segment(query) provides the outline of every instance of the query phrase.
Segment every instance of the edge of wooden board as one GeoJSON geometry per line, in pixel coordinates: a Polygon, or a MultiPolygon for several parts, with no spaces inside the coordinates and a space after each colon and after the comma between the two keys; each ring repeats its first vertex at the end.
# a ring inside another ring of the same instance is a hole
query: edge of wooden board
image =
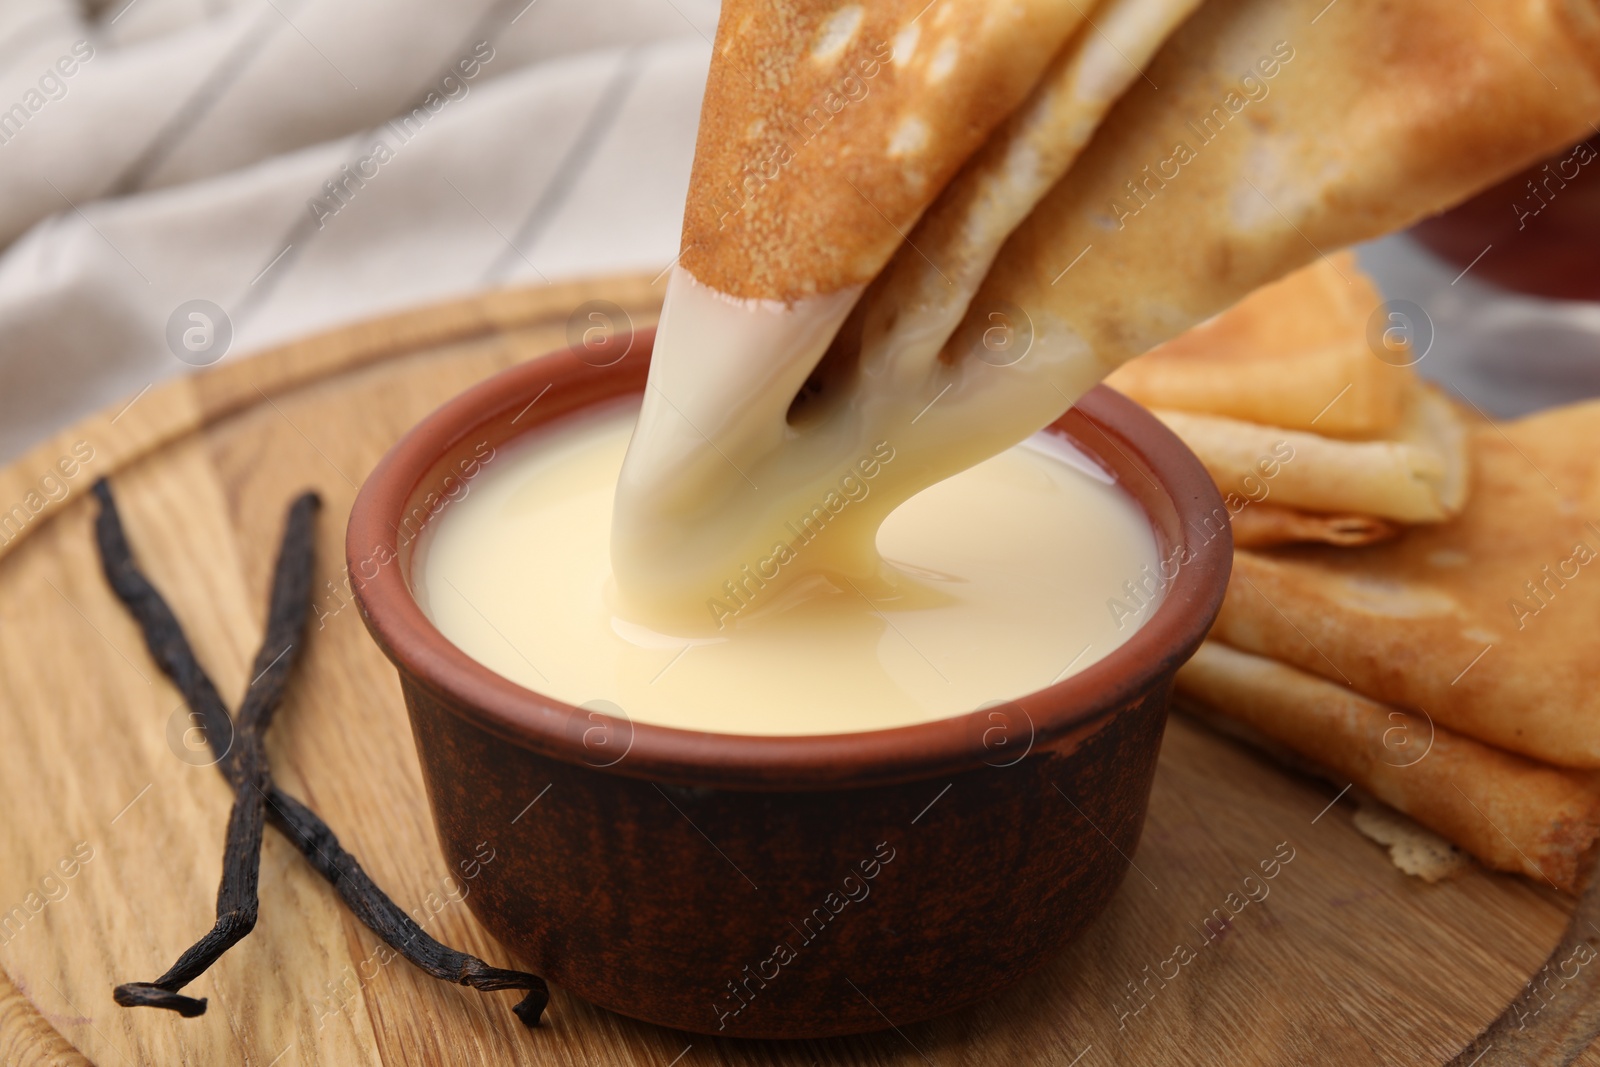
{"type": "Polygon", "coordinates": [[[279,396],[326,377],[389,359],[414,350],[544,324],[568,315],[584,301],[602,296],[628,310],[655,312],[662,292],[650,278],[632,274],[574,280],[536,287],[495,290],[357,322],[276,346],[243,358],[157,384],[85,418],[43,440],[0,469],[0,560],[68,505],[91,480],[114,473],[179,438],[198,431],[250,405],[279,396]],[[81,481],[60,479],[57,463],[74,455],[74,445],[86,442],[92,449],[92,468],[81,481]],[[40,480],[54,473],[68,491],[53,497],[40,480]]]}

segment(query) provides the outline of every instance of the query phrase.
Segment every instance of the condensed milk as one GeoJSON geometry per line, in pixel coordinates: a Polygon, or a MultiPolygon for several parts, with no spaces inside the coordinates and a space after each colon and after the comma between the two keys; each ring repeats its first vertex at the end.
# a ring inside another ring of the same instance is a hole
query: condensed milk
{"type": "Polygon", "coordinates": [[[694,624],[677,631],[639,620],[618,593],[612,566],[613,499],[639,405],[621,400],[559,421],[499,448],[465,494],[428,524],[412,561],[412,586],[420,606],[446,637],[474,659],[530,690],[643,723],[736,734],[805,735],[881,729],[950,717],[1038,690],[1101,659],[1128,638],[1156,607],[1152,599],[1130,615],[1126,585],[1157,565],[1155,533],[1141,508],[1098,464],[1055,435],[1042,434],[925,489],[870,526],[875,570],[858,575],[805,564],[809,553],[830,550],[828,527],[872,512],[879,489],[905,459],[888,439],[866,442],[772,542],[760,544],[724,578],[694,624]],[[789,583],[776,580],[787,569],[802,576],[789,583]]]}

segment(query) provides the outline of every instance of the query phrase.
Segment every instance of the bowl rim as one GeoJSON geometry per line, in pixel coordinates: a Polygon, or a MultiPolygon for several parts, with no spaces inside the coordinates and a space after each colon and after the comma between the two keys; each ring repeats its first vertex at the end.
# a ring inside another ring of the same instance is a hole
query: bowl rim
{"type": "MultiPolygon", "coordinates": [[[[840,734],[794,735],[727,734],[621,720],[567,704],[500,676],[456,647],[427,618],[411,592],[398,528],[424,480],[467,438],[547,392],[556,400],[565,384],[588,392],[571,403],[548,403],[515,437],[583,410],[641,392],[655,330],[635,330],[627,351],[641,356],[625,375],[584,360],[577,345],[554,351],[500,371],[446,401],[407,431],[374,467],[357,494],[346,529],[346,567],[350,587],[368,632],[399,672],[410,704],[417,686],[446,709],[514,745],[605,773],[685,785],[774,790],[804,790],[891,784],[998,763],[980,740],[997,709],[988,708],[912,725],[840,734]],[[585,739],[596,724],[607,730],[607,740],[627,742],[616,762],[597,760],[585,739]],[[359,581],[357,568],[385,547],[396,562],[359,581]]],[[[1173,672],[1198,648],[1220,608],[1233,561],[1230,523],[1200,542],[1206,519],[1229,515],[1219,492],[1196,456],[1156,416],[1108,387],[1099,384],[1046,429],[1066,436],[1112,472],[1145,511],[1157,533],[1158,562],[1183,556],[1155,614],[1121,645],[1078,673],[1004,704],[1007,729],[1017,728],[1011,706],[1024,715],[1030,739],[1024,756],[1086,733],[1157,686],[1165,689],[1173,672]],[[1161,520],[1134,482],[1124,475],[1133,466],[1170,503],[1182,534],[1178,544],[1167,543],[1161,520]],[[1076,420],[1087,420],[1119,454],[1110,457],[1073,431],[1076,420]]]]}

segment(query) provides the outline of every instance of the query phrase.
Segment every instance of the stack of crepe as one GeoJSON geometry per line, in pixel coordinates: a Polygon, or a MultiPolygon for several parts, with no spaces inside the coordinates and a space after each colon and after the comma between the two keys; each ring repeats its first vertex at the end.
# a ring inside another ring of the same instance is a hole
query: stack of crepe
{"type": "MultiPolygon", "coordinates": [[[[643,411],[618,488],[612,544],[617,582],[692,605],[789,516],[767,502],[820,499],[860,440],[891,439],[899,458],[828,532],[870,546],[875,522],[901,498],[1028,437],[1110,372],[1303,266],[1321,260],[1328,270],[1287,283],[1321,291],[1322,309],[1300,322],[1272,325],[1269,305],[1245,332],[1283,331],[1306,356],[1293,377],[1269,369],[1264,349],[1237,349],[1260,377],[1250,388],[1194,406],[1151,388],[1144,395],[1203,452],[1222,482],[1238,481],[1279,438],[1297,443],[1252,514],[1327,540],[1377,544],[1241,552],[1217,639],[1184,675],[1189,690],[1352,779],[1488,860],[1569,886],[1594,833],[1588,780],[1568,767],[1600,766],[1600,745],[1576,742],[1600,709],[1579,680],[1583,633],[1571,620],[1600,604],[1600,578],[1571,577],[1524,634],[1505,602],[1570,557],[1596,490],[1579,451],[1559,444],[1561,417],[1595,433],[1594,412],[1471,430],[1415,377],[1341,341],[1377,304],[1348,264],[1322,254],[1407,226],[1590,134],[1600,118],[1600,0],[1409,0],[1026,0],[1003,6],[983,0],[724,0],[685,213],[682,254],[671,280],[643,411]],[[1395,706],[1434,716],[1430,754],[1402,772],[1356,745],[1395,706]],[[735,351],[693,331],[689,306],[725,308],[764,343],[735,351]],[[1458,796],[1503,840],[1468,826],[1458,796]],[[1463,506],[1469,465],[1478,489],[1463,506]]],[[[844,568],[868,562],[811,546],[781,581],[824,559],[844,568]]]]}
{"type": "Polygon", "coordinates": [[[1600,833],[1600,697],[1588,676],[1600,599],[1600,524],[1600,402],[1581,404],[1504,424],[1458,419],[1449,403],[1405,369],[1375,359],[1350,316],[1344,346],[1329,343],[1337,316],[1329,314],[1336,268],[1359,285],[1367,308],[1379,303],[1348,260],[1311,268],[1259,292],[1233,310],[1126,367],[1110,380],[1151,405],[1201,456],[1230,501],[1238,546],[1226,601],[1209,641],[1178,675],[1178,691],[1210,722],[1364,797],[1356,824],[1385,844],[1401,868],[1432,879],[1459,868],[1460,848],[1493,869],[1518,872],[1571,893],[1577,889],[1600,833]],[[1431,434],[1408,430],[1405,409],[1436,406],[1431,434]],[[1294,451],[1265,468],[1249,462],[1287,439],[1294,451]],[[1406,815],[1398,820],[1369,802],[1372,797],[1406,815]],[[1352,396],[1360,400],[1336,420],[1333,413],[1352,396]],[[1324,411],[1314,402],[1348,389],[1324,411]],[[1275,359],[1260,356],[1276,333],[1275,359]]]}
{"type": "Polygon", "coordinates": [[[1600,619],[1600,581],[1583,582],[1587,562],[1600,556],[1600,465],[1583,458],[1600,450],[1600,404],[1584,405],[1507,425],[1493,425],[1470,409],[1467,418],[1414,370],[1424,354],[1392,331],[1389,306],[1347,253],[1305,267],[1115,372],[1107,382],[1152,408],[1199,456],[1225,496],[1238,550],[1230,592],[1211,639],[1179,676],[1178,688],[1202,717],[1297,767],[1362,791],[1356,824],[1385,844],[1401,868],[1431,878],[1459,869],[1460,848],[1493,868],[1519,872],[1571,891],[1600,832],[1600,704],[1586,690],[1580,674],[1589,624],[1600,619]],[[1387,816],[1375,797],[1408,816],[1387,816]],[[1325,546],[1268,552],[1290,544],[1325,546]]]}

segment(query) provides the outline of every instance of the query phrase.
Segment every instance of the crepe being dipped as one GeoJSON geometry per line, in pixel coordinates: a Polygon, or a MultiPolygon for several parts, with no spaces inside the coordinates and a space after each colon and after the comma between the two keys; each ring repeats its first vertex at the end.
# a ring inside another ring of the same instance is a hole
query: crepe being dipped
{"type": "Polygon", "coordinates": [[[784,585],[824,572],[876,585],[881,573],[872,535],[888,512],[920,489],[999,450],[976,442],[956,446],[963,459],[935,470],[927,464],[930,440],[915,426],[936,358],[1004,239],[1067,168],[1140,67],[1199,0],[1115,0],[994,5],[976,0],[872,6],[724,4],[685,215],[682,255],[670,278],[643,408],[619,482],[613,528],[613,565],[619,590],[633,612],[671,628],[720,627],[744,606],[735,587],[773,599],[784,585]],[[837,341],[861,336],[861,323],[870,323],[878,387],[859,388],[863,350],[837,341]],[[777,559],[782,569],[766,579],[746,577],[755,561],[777,559]],[[871,280],[893,300],[860,298],[871,280]],[[874,306],[898,312],[888,320],[867,314],[874,306]],[[802,540],[795,531],[827,528],[802,540]]]}
{"type": "Polygon", "coordinates": [[[1029,436],[1117,366],[1320,254],[1407,224],[1576,139],[1600,114],[1600,6],[1482,2],[1471,13],[1441,0],[1403,5],[1347,0],[1323,14],[1319,3],[1106,1],[1090,9],[1039,3],[1003,7],[945,0],[926,6],[724,5],[684,226],[684,254],[671,280],[643,411],[618,487],[612,540],[616,585],[631,609],[683,627],[720,627],[754,601],[776,602],[799,583],[842,576],[866,590],[897,579],[876,556],[871,535],[885,514],[917,491],[1029,436]],[[871,491],[843,507],[839,487],[866,463],[877,464],[871,491]],[[780,569],[758,583],[733,582],[755,558],[780,559],[780,569]],[[799,515],[818,515],[820,533],[799,542],[786,530],[799,515]]]}

